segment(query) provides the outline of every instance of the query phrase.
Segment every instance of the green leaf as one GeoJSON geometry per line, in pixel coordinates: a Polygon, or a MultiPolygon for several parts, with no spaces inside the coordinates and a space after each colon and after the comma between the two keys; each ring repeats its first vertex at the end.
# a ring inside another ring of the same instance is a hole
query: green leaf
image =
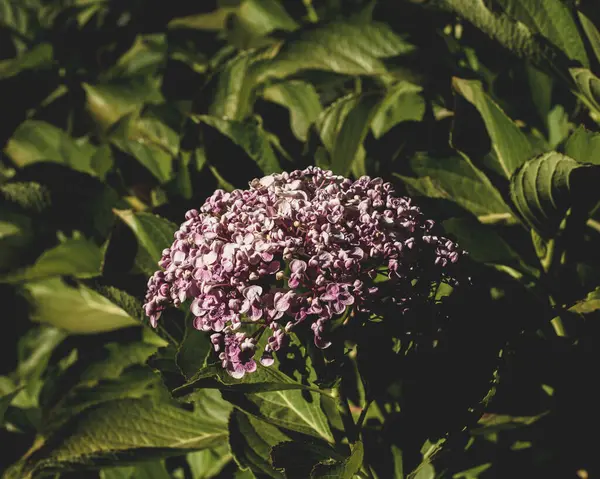
{"type": "Polygon", "coordinates": [[[108,343],[104,347],[108,356],[103,359],[96,361],[91,364],[82,372],[80,377],[82,382],[92,384],[102,379],[118,379],[126,368],[132,366],[145,364],[149,357],[157,351],[159,346],[140,341],[126,343],[128,344],[116,343],[108,343]]]}
{"type": "Polygon", "coordinates": [[[490,166],[497,173],[509,179],[515,170],[534,155],[533,149],[526,137],[516,125],[483,90],[480,82],[472,80],[466,80],[454,78],[453,83],[454,87],[464,98],[475,106],[481,115],[484,121],[492,142],[492,147],[495,154],[495,162],[490,166]]]}
{"type": "Polygon", "coordinates": [[[13,58],[0,61],[0,79],[12,77],[25,70],[35,70],[39,69],[50,68],[54,60],[54,55],[53,46],[48,43],[40,43],[25,52],[20,56],[13,58]]]}
{"type": "Polygon", "coordinates": [[[443,221],[444,230],[449,234],[456,238],[461,247],[467,251],[470,257],[476,261],[484,263],[511,264],[520,263],[520,256],[512,248],[494,229],[491,225],[484,225],[471,218],[453,218],[443,221]]]}
{"type": "Polygon", "coordinates": [[[176,357],[176,362],[179,368],[187,379],[191,378],[200,370],[206,366],[207,357],[208,357],[213,348],[210,338],[208,333],[195,329],[190,317],[186,317],[185,328],[185,334],[183,340],[179,346],[176,357]]]}
{"type": "Polygon", "coordinates": [[[361,469],[364,455],[364,448],[362,442],[359,441],[351,445],[351,453],[349,457],[343,461],[325,461],[318,464],[314,467],[311,474],[311,478],[318,479],[328,479],[332,478],[347,479],[352,479],[357,472],[361,469]]]}
{"type": "Polygon", "coordinates": [[[507,14],[526,25],[530,30],[545,37],[553,44],[562,50],[570,59],[578,61],[583,66],[589,66],[587,54],[571,9],[561,0],[499,0],[499,4],[503,6],[507,14]]]}
{"type": "Polygon", "coordinates": [[[237,392],[223,391],[223,398],[230,402],[240,409],[258,418],[280,427],[323,439],[329,442],[333,442],[333,437],[325,415],[320,406],[320,401],[318,393],[296,390],[279,390],[266,392],[242,394],[237,392]]]}
{"type": "Polygon", "coordinates": [[[328,444],[317,441],[305,439],[284,442],[274,446],[271,452],[271,460],[274,467],[284,471],[286,479],[304,479],[308,477],[313,477],[311,473],[318,464],[325,461],[330,461],[339,464],[345,460],[344,455],[340,453],[328,444]]]}
{"type": "Polygon", "coordinates": [[[479,478],[481,474],[487,470],[492,467],[492,463],[484,463],[486,464],[479,465],[464,471],[453,474],[452,479],[475,479],[479,478]]]}
{"type": "Polygon", "coordinates": [[[584,300],[578,302],[574,305],[569,308],[569,311],[576,313],[583,314],[587,314],[598,311],[600,308],[600,287],[593,291],[588,294],[584,300]]]}
{"type": "Polygon", "coordinates": [[[12,204],[25,211],[32,216],[48,209],[51,204],[51,191],[45,186],[35,182],[14,182],[0,185],[0,191],[4,205],[12,204]]]}
{"type": "Polygon", "coordinates": [[[217,476],[220,472],[232,459],[232,455],[228,444],[224,444],[211,449],[207,449],[187,454],[187,460],[194,479],[209,479],[217,476]]]}
{"type": "Polygon", "coordinates": [[[202,417],[166,403],[146,398],[109,401],[84,411],[76,416],[67,424],[47,439],[22,463],[20,468],[15,467],[8,473],[7,478],[29,479],[47,471],[60,470],[64,468],[85,468],[96,467],[119,458],[131,461],[182,454],[188,451],[213,447],[227,439],[227,427],[209,417],[202,417]]]}
{"type": "Polygon", "coordinates": [[[96,175],[91,165],[91,159],[97,149],[86,142],[76,142],[65,132],[45,122],[32,120],[27,120],[18,127],[5,148],[5,152],[19,168],[39,161],[49,161],[63,164],[76,170],[96,175]]]}
{"type": "Polygon", "coordinates": [[[351,94],[338,99],[322,112],[317,120],[316,126],[324,146],[330,154],[332,162],[326,166],[341,174],[347,174],[353,166],[362,164],[365,156],[365,151],[362,143],[368,131],[369,125],[378,107],[378,101],[382,99],[378,93],[362,95],[351,94]],[[337,164],[333,166],[334,156],[337,164]]]}
{"type": "Polygon", "coordinates": [[[146,103],[159,103],[163,101],[158,82],[150,77],[139,77],[94,85],[86,83],[81,84],[86,94],[87,108],[91,115],[102,128],[107,128],[126,115],[138,111],[146,103]]]}
{"type": "Polygon", "coordinates": [[[164,461],[160,461],[149,461],[136,466],[132,466],[115,468],[108,468],[100,471],[100,479],[171,479],[171,476],[167,470],[164,461]]]}
{"type": "Polygon", "coordinates": [[[37,280],[55,276],[68,275],[83,278],[95,277],[101,274],[102,253],[99,247],[89,240],[81,238],[77,239],[69,239],[46,251],[36,260],[35,264],[23,270],[0,277],[0,282],[17,282],[37,280]]]}
{"type": "Polygon", "coordinates": [[[0,270],[8,270],[13,267],[18,266],[21,262],[21,254],[27,251],[35,239],[35,234],[33,228],[34,223],[31,218],[25,215],[18,214],[0,209],[0,270]]]}
{"type": "Polygon", "coordinates": [[[283,42],[275,47],[273,59],[259,61],[251,68],[259,84],[269,78],[283,78],[304,70],[324,70],[349,75],[385,75],[387,70],[381,59],[409,53],[413,51],[415,47],[399,37],[387,24],[376,22],[367,22],[339,21],[320,25],[314,28],[296,32],[283,42]]]}
{"type": "Polygon", "coordinates": [[[525,24],[516,21],[503,13],[496,13],[486,6],[485,0],[440,0],[438,6],[446,10],[450,10],[469,22],[504,47],[521,58],[527,59],[542,70],[559,75],[564,78],[570,64],[569,58],[560,49],[549,43],[541,41],[525,24]]]}
{"type": "Polygon", "coordinates": [[[13,400],[22,389],[22,387],[19,387],[8,393],[0,396],[0,427],[4,426],[4,417],[8,408],[13,400]]]}
{"type": "Polygon", "coordinates": [[[161,183],[168,181],[171,177],[173,167],[172,163],[178,152],[178,138],[176,133],[165,124],[156,118],[138,117],[137,112],[125,115],[117,121],[111,129],[110,141],[121,150],[137,159],[139,163],[149,170],[161,183]]]}
{"type": "Polygon", "coordinates": [[[84,282],[84,284],[103,296],[125,311],[133,318],[141,320],[144,315],[142,304],[140,300],[126,292],[114,287],[101,284],[94,280],[84,282]]]}
{"type": "Polygon", "coordinates": [[[291,127],[294,134],[299,140],[306,141],[309,128],[317,119],[322,110],[320,100],[315,88],[312,84],[297,80],[291,80],[270,85],[263,90],[262,94],[265,99],[283,106],[289,109],[291,127]]]}
{"type": "MultiPolygon", "coordinates": [[[[78,414],[91,407],[117,399],[150,397],[159,397],[163,387],[160,377],[149,368],[137,366],[124,370],[118,378],[112,379],[95,378],[95,380],[79,383],[68,391],[56,391],[60,396],[56,402],[52,404],[49,410],[45,410],[43,421],[43,431],[45,435],[57,429],[78,414]]],[[[69,374],[68,369],[65,374],[69,374]]]]}
{"type": "Polygon", "coordinates": [[[600,134],[586,130],[584,126],[579,126],[571,135],[568,139],[564,147],[564,154],[576,160],[581,163],[590,163],[600,165],[600,134]]]}
{"type": "Polygon", "coordinates": [[[362,144],[369,130],[373,118],[377,112],[382,96],[378,93],[361,95],[355,104],[345,117],[336,137],[331,154],[331,168],[334,173],[347,176],[357,156],[361,155],[362,149],[362,144]]]}
{"type": "Polygon", "coordinates": [[[33,320],[43,323],[47,323],[73,333],[95,333],[114,330],[122,328],[141,324],[120,308],[100,294],[80,284],[74,287],[66,285],[59,277],[45,280],[34,281],[25,283],[23,287],[27,291],[35,309],[31,316],[33,320]]]}
{"type": "Polygon", "coordinates": [[[31,329],[20,338],[18,346],[18,364],[16,372],[18,377],[24,382],[28,382],[33,378],[42,374],[45,369],[53,351],[67,336],[65,332],[57,328],[45,325],[31,329]]]}
{"type": "Polygon", "coordinates": [[[425,102],[423,98],[419,93],[423,90],[421,87],[405,81],[401,81],[390,88],[381,103],[372,121],[371,126],[375,138],[379,138],[384,135],[392,128],[399,123],[405,121],[421,121],[425,112],[425,102]]]}
{"type": "Polygon", "coordinates": [[[588,106],[594,110],[597,115],[600,111],[600,79],[588,69],[578,68],[571,68],[570,72],[579,89],[582,100],[584,100],[588,106]]]}
{"type": "MultiPolygon", "coordinates": [[[[288,390],[315,390],[310,387],[296,381],[281,372],[274,367],[266,367],[259,364],[256,372],[245,376],[241,379],[234,379],[222,368],[220,364],[214,364],[200,370],[195,375],[189,382],[174,390],[173,395],[184,400],[188,400],[194,396],[196,390],[206,388],[214,388],[226,391],[243,392],[253,393],[260,392],[288,390]]],[[[320,394],[327,394],[325,390],[320,394]]]]}
{"type": "Polygon", "coordinates": [[[476,168],[466,156],[443,158],[428,157],[420,155],[411,159],[411,168],[418,177],[414,178],[394,174],[405,182],[410,188],[423,195],[433,198],[445,199],[456,203],[476,216],[483,223],[508,222],[515,222],[510,209],[500,194],[483,172],[476,168]]]}
{"type": "Polygon", "coordinates": [[[577,12],[579,20],[583,29],[587,36],[590,45],[595,55],[598,62],[600,62],[600,32],[598,29],[590,19],[589,17],[582,12],[578,10],[577,12]]]}
{"type": "Polygon", "coordinates": [[[510,197],[515,207],[526,224],[535,229],[544,237],[551,237],[557,230],[567,210],[572,207],[577,208],[593,200],[594,194],[590,195],[594,179],[597,180],[598,167],[581,165],[576,160],[556,152],[549,152],[530,160],[517,170],[511,179],[510,188],[510,197]]]}
{"type": "Polygon", "coordinates": [[[298,28],[298,23],[288,14],[283,5],[283,2],[276,0],[246,0],[240,5],[237,13],[239,17],[255,35],[261,36],[269,33],[274,30],[292,31],[298,28]]]}
{"type": "Polygon", "coordinates": [[[284,475],[273,467],[270,461],[270,455],[273,447],[282,442],[291,440],[288,436],[281,432],[278,428],[263,421],[258,420],[239,411],[234,410],[230,417],[229,426],[229,440],[230,448],[238,465],[243,468],[249,468],[253,471],[267,475],[270,477],[283,479],[284,475]]]}
{"type": "Polygon", "coordinates": [[[227,137],[246,152],[251,159],[254,160],[265,175],[281,172],[281,167],[280,167],[276,156],[272,149],[267,136],[261,126],[253,121],[249,121],[243,122],[203,115],[198,115],[196,119],[214,128],[227,137]]]}
{"type": "Polygon", "coordinates": [[[251,109],[252,98],[254,83],[254,78],[249,73],[250,66],[257,60],[258,56],[254,51],[243,51],[222,66],[215,79],[215,84],[212,101],[209,108],[208,113],[214,117],[220,117],[235,120],[243,120],[248,114],[251,109]]]}
{"type": "Polygon", "coordinates": [[[177,230],[177,226],[169,221],[157,215],[143,212],[134,212],[131,210],[114,210],[115,214],[130,227],[137,239],[139,244],[149,255],[154,265],[156,271],[158,262],[162,255],[162,251],[170,246],[173,242],[174,235],[177,230]]]}

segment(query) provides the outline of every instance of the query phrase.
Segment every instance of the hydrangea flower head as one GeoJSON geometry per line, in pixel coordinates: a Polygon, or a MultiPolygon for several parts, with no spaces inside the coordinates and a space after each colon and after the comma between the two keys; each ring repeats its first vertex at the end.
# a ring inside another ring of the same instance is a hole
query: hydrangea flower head
{"type": "Polygon", "coordinates": [[[171,247],[164,250],[159,265],[163,268],[150,278],[144,306],[145,312],[155,328],[163,310],[170,306],[178,307],[188,300],[196,329],[212,333],[211,340],[224,368],[233,376],[239,378],[256,370],[257,336],[266,332],[270,334],[259,361],[267,366],[273,363],[273,353],[283,347],[288,333],[302,323],[309,323],[317,346],[324,349],[331,344],[327,334],[328,322],[352,310],[376,314],[382,302],[393,302],[401,312],[411,308],[414,280],[455,281],[449,266],[457,262],[463,253],[453,241],[432,234],[433,222],[424,218],[420,210],[407,198],[395,196],[392,185],[379,178],[362,177],[354,181],[314,167],[287,173],[275,174],[251,181],[249,189],[226,192],[218,189],[199,210],[188,211],[171,247]],[[256,325],[256,332],[251,337],[242,331],[245,323],[256,325]]]}

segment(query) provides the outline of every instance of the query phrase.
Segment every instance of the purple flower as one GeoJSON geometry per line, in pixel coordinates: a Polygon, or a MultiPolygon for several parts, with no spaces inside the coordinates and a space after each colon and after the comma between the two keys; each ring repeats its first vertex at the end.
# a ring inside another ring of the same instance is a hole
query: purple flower
{"type": "Polygon", "coordinates": [[[249,189],[229,192],[217,190],[200,209],[187,212],[170,248],[164,249],[159,265],[163,269],[150,277],[144,307],[145,312],[154,327],[166,307],[188,303],[196,329],[215,333],[210,337],[225,369],[236,378],[257,368],[253,358],[257,344],[242,332],[244,323],[250,321],[260,328],[269,328],[273,331],[262,354],[261,362],[266,365],[274,362],[273,353],[285,345],[285,336],[301,323],[308,322],[313,331],[316,345],[322,348],[329,346],[327,322],[351,309],[376,315],[386,304],[397,304],[399,315],[409,306],[414,282],[422,278],[432,281],[456,282],[453,271],[463,253],[454,242],[432,234],[433,222],[425,218],[410,199],[395,196],[392,185],[379,178],[362,177],[353,181],[315,167],[270,176],[251,181],[249,189]]]}

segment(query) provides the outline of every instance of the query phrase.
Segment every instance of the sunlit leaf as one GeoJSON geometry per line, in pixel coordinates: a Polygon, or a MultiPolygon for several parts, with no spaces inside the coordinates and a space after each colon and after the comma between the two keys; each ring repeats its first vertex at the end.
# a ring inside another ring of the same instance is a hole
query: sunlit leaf
{"type": "Polygon", "coordinates": [[[82,285],[69,286],[58,278],[28,282],[23,285],[33,303],[34,311],[31,316],[35,321],[47,323],[74,333],[94,333],[113,330],[130,326],[139,325],[139,322],[109,300],[92,290],[82,285]]]}
{"type": "Polygon", "coordinates": [[[140,245],[149,255],[155,265],[154,270],[158,269],[157,264],[162,255],[162,251],[171,246],[177,226],[165,219],[153,214],[144,212],[136,213],[131,210],[115,210],[115,214],[125,222],[134,233],[140,245]]]}
{"type": "Polygon", "coordinates": [[[91,159],[97,149],[86,142],[76,143],[67,133],[52,125],[41,121],[28,120],[21,124],[12,137],[6,147],[6,153],[18,167],[41,161],[50,161],[63,164],[77,170],[88,173],[95,174],[91,166],[91,159]]]}
{"type": "Polygon", "coordinates": [[[422,91],[422,87],[406,82],[400,82],[391,87],[382,101],[372,121],[371,126],[374,136],[378,139],[400,122],[405,121],[418,121],[422,120],[425,110],[425,102],[423,98],[419,93],[422,91]]]}
{"type": "Polygon", "coordinates": [[[274,425],[319,438],[324,439],[330,443],[334,440],[325,415],[320,406],[319,394],[312,392],[308,393],[298,390],[280,390],[257,393],[249,393],[245,395],[239,393],[224,391],[223,396],[226,400],[231,402],[249,414],[266,421],[274,425]],[[305,398],[306,393],[310,395],[310,400],[305,398]]]}
{"type": "Polygon", "coordinates": [[[588,66],[589,64],[585,48],[571,10],[562,0],[499,0],[499,4],[503,6],[507,14],[526,25],[531,31],[542,35],[559,48],[570,58],[577,61],[583,66],[588,66]]]}
{"type": "Polygon", "coordinates": [[[413,51],[415,47],[397,35],[386,24],[374,22],[367,23],[340,21],[321,25],[315,28],[296,32],[287,40],[277,47],[272,60],[264,60],[256,64],[253,69],[259,83],[269,78],[283,78],[294,74],[302,70],[322,70],[351,75],[382,75],[388,73],[381,59],[409,53],[413,51]]]}
{"type": "Polygon", "coordinates": [[[517,126],[483,90],[481,84],[476,81],[454,78],[453,85],[460,94],[477,108],[484,121],[491,140],[496,162],[491,165],[495,172],[509,179],[515,170],[534,155],[533,149],[526,137],[517,126]]]}
{"type": "Polygon", "coordinates": [[[551,235],[555,233],[567,209],[593,203],[595,195],[591,197],[582,193],[598,176],[597,166],[584,166],[571,158],[556,152],[550,152],[529,161],[516,171],[511,179],[510,188],[510,198],[524,221],[543,235],[551,235]]]}
{"type": "Polygon", "coordinates": [[[271,477],[283,479],[284,475],[280,472],[276,470],[270,462],[271,449],[279,443],[290,440],[288,436],[281,432],[278,428],[263,421],[258,420],[239,411],[234,411],[231,416],[229,424],[229,437],[230,447],[237,463],[241,466],[263,474],[266,474],[271,477]]]}
{"type": "Polygon", "coordinates": [[[411,188],[420,194],[433,198],[437,198],[455,202],[479,218],[482,223],[505,222],[514,222],[511,210],[506,204],[499,192],[481,170],[474,166],[466,156],[443,158],[426,157],[421,155],[413,158],[411,162],[411,168],[418,176],[414,178],[410,177],[397,175],[411,188]]]}
{"type": "Polygon", "coordinates": [[[213,447],[227,438],[227,427],[206,417],[202,417],[168,404],[149,399],[123,399],[104,403],[94,408],[86,409],[54,434],[63,439],[57,442],[53,435],[45,441],[21,464],[8,472],[7,477],[25,479],[34,477],[44,471],[66,468],[87,468],[120,458],[130,461],[176,455],[192,450],[213,447]]]}
{"type": "Polygon", "coordinates": [[[570,136],[564,146],[564,154],[576,160],[581,163],[590,163],[600,165],[600,133],[597,133],[586,130],[583,126],[579,126],[570,136]]]}
{"type": "Polygon", "coordinates": [[[284,82],[276,83],[265,88],[262,93],[265,99],[281,105],[289,109],[292,130],[297,138],[304,141],[307,139],[308,130],[318,117],[322,110],[322,108],[319,97],[315,89],[312,84],[296,80],[292,80],[284,82]]]}
{"type": "Polygon", "coordinates": [[[88,240],[82,239],[69,239],[46,251],[36,260],[35,264],[21,271],[15,272],[4,276],[0,276],[0,282],[16,282],[37,280],[54,276],[69,275],[81,278],[87,278],[100,275],[101,271],[102,253],[99,247],[88,240]]]}
{"type": "Polygon", "coordinates": [[[255,161],[261,170],[266,174],[276,173],[282,171],[277,158],[262,127],[253,121],[242,122],[209,116],[202,115],[197,117],[198,120],[214,128],[227,137],[234,143],[243,149],[250,158],[255,161]]]}

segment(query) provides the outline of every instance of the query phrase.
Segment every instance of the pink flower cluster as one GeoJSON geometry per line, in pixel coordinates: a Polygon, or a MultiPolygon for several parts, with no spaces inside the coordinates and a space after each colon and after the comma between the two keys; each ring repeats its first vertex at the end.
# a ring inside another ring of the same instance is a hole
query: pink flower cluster
{"type": "Polygon", "coordinates": [[[273,353],[285,345],[286,333],[301,323],[308,322],[314,333],[315,344],[322,349],[328,347],[327,326],[329,321],[347,312],[348,308],[375,314],[382,301],[393,302],[402,310],[410,307],[414,281],[425,278],[432,281],[453,280],[446,266],[456,262],[463,253],[453,241],[432,234],[433,221],[424,219],[420,211],[409,199],[395,196],[392,185],[379,178],[362,177],[355,182],[313,166],[304,170],[272,175],[252,181],[248,190],[216,191],[199,210],[189,211],[170,248],[165,249],[159,264],[163,269],[150,277],[144,308],[154,327],[164,308],[170,305],[177,307],[189,299],[195,328],[212,333],[211,340],[226,370],[236,378],[256,370],[255,354],[259,335],[268,330],[270,335],[259,360],[264,365],[273,364],[273,353]],[[258,326],[251,336],[242,331],[245,323],[258,326]]]}

